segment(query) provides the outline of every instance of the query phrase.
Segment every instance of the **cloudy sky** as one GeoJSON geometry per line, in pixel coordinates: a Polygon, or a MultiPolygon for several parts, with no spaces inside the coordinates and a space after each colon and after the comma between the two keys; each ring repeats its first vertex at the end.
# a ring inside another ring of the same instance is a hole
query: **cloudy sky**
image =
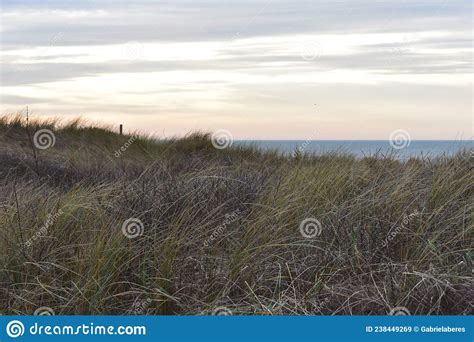
{"type": "Polygon", "coordinates": [[[237,138],[272,139],[386,139],[394,129],[404,129],[415,139],[468,139],[472,137],[473,53],[473,0],[263,0],[63,1],[47,0],[43,1],[1,0],[1,112],[6,113],[22,111],[27,105],[36,116],[82,117],[112,124],[124,123],[126,128],[166,136],[180,135],[198,129],[207,131],[226,129],[237,138]]]}

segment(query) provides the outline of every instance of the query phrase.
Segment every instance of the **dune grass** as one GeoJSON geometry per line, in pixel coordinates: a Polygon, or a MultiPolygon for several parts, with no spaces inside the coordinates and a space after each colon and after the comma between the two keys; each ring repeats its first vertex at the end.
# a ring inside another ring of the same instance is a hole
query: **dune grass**
{"type": "Polygon", "coordinates": [[[391,156],[376,155],[358,159],[349,155],[308,155],[297,153],[292,157],[251,147],[234,146],[221,150],[213,148],[209,134],[193,133],[184,138],[158,141],[146,136],[118,135],[106,127],[94,126],[77,120],[64,124],[56,120],[26,122],[23,117],[10,115],[0,118],[0,314],[32,314],[38,307],[49,307],[57,314],[179,314],[188,315],[211,314],[217,308],[235,314],[283,315],[369,315],[388,314],[393,308],[404,307],[412,314],[471,314],[474,297],[473,266],[473,173],[469,150],[450,157],[401,161],[391,156]],[[34,134],[44,127],[54,132],[56,144],[44,150],[34,147],[34,134]]]}

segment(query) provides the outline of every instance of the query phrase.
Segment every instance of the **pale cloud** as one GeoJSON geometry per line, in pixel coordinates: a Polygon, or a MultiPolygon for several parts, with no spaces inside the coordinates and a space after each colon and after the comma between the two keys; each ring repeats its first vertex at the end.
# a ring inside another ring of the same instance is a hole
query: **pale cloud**
{"type": "Polygon", "coordinates": [[[386,130],[395,125],[411,131],[414,138],[455,138],[460,135],[471,135],[472,45],[472,3],[466,2],[424,1],[354,1],[333,3],[328,1],[233,1],[221,2],[209,0],[151,2],[81,1],[73,4],[61,1],[49,1],[43,5],[29,1],[5,2],[2,14],[2,111],[15,111],[28,104],[41,114],[81,115],[87,118],[119,119],[132,128],[171,134],[182,134],[194,129],[228,128],[236,137],[259,138],[303,138],[312,132],[310,127],[320,126],[322,137],[364,139],[385,137],[386,130]],[[356,132],[349,129],[362,123],[365,127],[356,132]],[[314,103],[325,103],[316,113],[314,103]]]}

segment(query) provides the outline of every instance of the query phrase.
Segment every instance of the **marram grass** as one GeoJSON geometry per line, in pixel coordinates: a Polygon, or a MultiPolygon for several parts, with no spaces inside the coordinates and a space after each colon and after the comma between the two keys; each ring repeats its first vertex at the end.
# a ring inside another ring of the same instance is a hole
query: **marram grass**
{"type": "Polygon", "coordinates": [[[234,314],[283,315],[381,315],[401,306],[414,315],[471,314],[474,297],[473,266],[473,173],[469,150],[450,157],[399,161],[392,156],[377,155],[358,159],[352,156],[332,154],[320,156],[297,153],[291,158],[275,151],[263,152],[254,147],[230,147],[222,150],[214,149],[209,134],[195,133],[180,139],[157,141],[145,136],[118,135],[108,128],[89,125],[78,120],[68,123],[56,120],[28,122],[20,116],[4,116],[0,121],[0,314],[31,314],[39,307],[51,308],[56,314],[140,314],[200,315],[223,309],[234,314]],[[55,144],[47,149],[39,149],[34,145],[35,133],[41,129],[53,131],[55,144]]]}

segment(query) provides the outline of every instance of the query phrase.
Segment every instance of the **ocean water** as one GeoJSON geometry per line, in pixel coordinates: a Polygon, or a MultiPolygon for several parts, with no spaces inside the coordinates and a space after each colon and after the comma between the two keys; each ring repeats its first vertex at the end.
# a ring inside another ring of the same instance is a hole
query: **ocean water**
{"type": "Polygon", "coordinates": [[[398,159],[407,159],[413,157],[427,157],[432,158],[445,155],[447,156],[452,155],[464,149],[469,150],[473,149],[473,140],[458,140],[454,141],[440,140],[442,141],[428,140],[402,141],[396,145],[384,140],[316,140],[312,141],[296,140],[241,140],[233,142],[234,144],[243,145],[253,145],[263,149],[271,149],[290,154],[297,150],[306,153],[322,154],[330,152],[336,152],[352,154],[358,157],[370,156],[377,153],[382,154],[386,154],[393,153],[398,159]]]}

